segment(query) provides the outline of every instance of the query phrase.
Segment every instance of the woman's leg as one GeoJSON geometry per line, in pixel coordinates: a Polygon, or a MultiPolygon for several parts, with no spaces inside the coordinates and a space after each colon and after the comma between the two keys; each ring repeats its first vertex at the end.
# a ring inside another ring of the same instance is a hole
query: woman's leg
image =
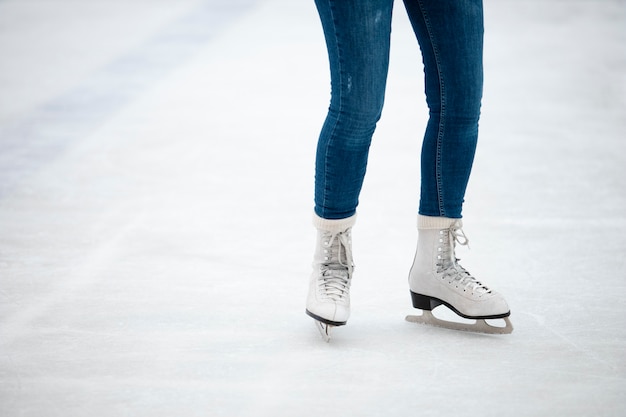
{"type": "Polygon", "coordinates": [[[424,63],[426,96],[430,115],[423,142],[421,164],[421,193],[419,213],[423,215],[453,218],[461,218],[462,206],[476,148],[483,82],[483,15],[482,0],[403,0],[421,48],[424,63]]]}
{"type": "Polygon", "coordinates": [[[314,224],[318,232],[315,254],[306,305],[306,313],[313,318],[324,339],[329,340],[331,327],[347,324],[350,313],[350,298],[349,293],[353,270],[351,242],[351,229],[355,221],[358,199],[365,173],[370,142],[382,110],[388,66],[392,8],[393,0],[316,0],[325,35],[331,69],[331,101],[327,117],[319,138],[316,161],[315,206],[314,224]]]}
{"type": "Polygon", "coordinates": [[[315,213],[323,219],[345,219],[355,214],[366,168],[370,143],[376,124],[380,117],[383,105],[389,57],[389,48],[393,0],[315,0],[322,23],[330,62],[331,82],[331,100],[328,114],[319,137],[316,160],[315,193],[315,213]]]}
{"type": "Polygon", "coordinates": [[[469,178],[476,147],[483,79],[482,59],[483,41],[483,19],[482,0],[403,0],[421,47],[424,62],[426,93],[430,114],[422,149],[422,180],[417,251],[409,276],[409,283],[413,306],[423,311],[422,315],[409,317],[410,321],[423,322],[456,329],[493,333],[510,333],[513,328],[508,318],[510,310],[503,296],[475,278],[459,264],[455,252],[456,244],[465,245],[469,243],[462,229],[461,213],[464,195],[469,178]],[[468,324],[443,321],[432,315],[431,310],[443,304],[464,318],[476,318],[476,324],[468,324]],[[488,325],[485,319],[503,319],[506,325],[501,328],[488,325]]]}

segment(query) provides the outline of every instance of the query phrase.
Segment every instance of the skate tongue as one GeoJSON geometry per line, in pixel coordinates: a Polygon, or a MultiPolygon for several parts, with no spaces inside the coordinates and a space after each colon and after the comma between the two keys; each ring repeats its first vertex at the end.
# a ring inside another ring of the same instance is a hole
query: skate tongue
{"type": "Polygon", "coordinates": [[[339,233],[331,234],[327,245],[332,248],[333,256],[330,258],[335,262],[326,264],[327,267],[333,270],[337,270],[341,271],[343,266],[347,269],[347,273],[351,274],[354,268],[354,264],[351,247],[350,237],[349,233],[339,233]],[[336,245],[335,240],[337,240],[336,245]]]}

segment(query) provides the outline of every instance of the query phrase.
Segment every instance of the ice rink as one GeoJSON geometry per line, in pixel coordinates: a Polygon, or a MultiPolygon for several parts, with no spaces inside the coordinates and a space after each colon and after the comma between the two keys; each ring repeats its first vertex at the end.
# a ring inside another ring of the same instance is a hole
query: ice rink
{"type": "Polygon", "coordinates": [[[323,342],[304,310],[315,236],[311,223],[315,143],[329,103],[329,75],[322,30],[311,0],[0,0],[0,417],[239,416],[626,416],[626,3],[622,0],[486,0],[485,91],[478,151],[464,209],[465,231],[472,247],[457,251],[465,268],[507,296],[515,331],[505,336],[469,334],[408,323],[403,318],[412,312],[406,277],[415,251],[421,139],[426,121],[420,54],[401,1],[395,5],[391,62],[385,110],[374,139],[353,238],[356,268],[352,289],[352,315],[348,325],[335,330],[331,343],[323,342]]]}

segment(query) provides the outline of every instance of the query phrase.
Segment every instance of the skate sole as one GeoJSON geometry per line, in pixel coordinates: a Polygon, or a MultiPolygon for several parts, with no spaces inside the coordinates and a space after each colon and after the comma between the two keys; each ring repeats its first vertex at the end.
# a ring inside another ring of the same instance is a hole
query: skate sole
{"type": "Polygon", "coordinates": [[[411,296],[413,307],[425,311],[431,311],[439,305],[444,305],[454,312],[454,313],[463,318],[476,320],[495,319],[503,319],[510,316],[510,311],[501,314],[478,316],[472,316],[464,314],[459,311],[453,306],[445,301],[437,298],[416,293],[411,291],[411,296]]]}
{"type": "Polygon", "coordinates": [[[308,315],[317,321],[318,321],[322,323],[327,324],[331,326],[341,326],[346,324],[348,322],[344,321],[342,322],[336,321],[332,321],[319,316],[311,312],[307,309],[306,310],[306,314],[308,315]]]}

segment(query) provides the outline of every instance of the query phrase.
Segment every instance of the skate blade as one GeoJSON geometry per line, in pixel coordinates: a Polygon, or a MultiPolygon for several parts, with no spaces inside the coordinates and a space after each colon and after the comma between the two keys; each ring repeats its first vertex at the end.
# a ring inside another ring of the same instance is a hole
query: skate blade
{"type": "Polygon", "coordinates": [[[423,324],[454,330],[491,334],[509,334],[513,332],[513,327],[508,317],[504,317],[505,326],[503,327],[490,325],[485,319],[478,319],[473,323],[461,323],[444,320],[435,317],[431,311],[423,310],[422,315],[407,315],[405,319],[409,322],[423,324]]]}
{"type": "Polygon", "coordinates": [[[317,320],[314,320],[314,323],[319,332],[322,337],[323,340],[328,343],[330,341],[331,335],[331,330],[334,326],[324,323],[321,322],[317,320]]]}

